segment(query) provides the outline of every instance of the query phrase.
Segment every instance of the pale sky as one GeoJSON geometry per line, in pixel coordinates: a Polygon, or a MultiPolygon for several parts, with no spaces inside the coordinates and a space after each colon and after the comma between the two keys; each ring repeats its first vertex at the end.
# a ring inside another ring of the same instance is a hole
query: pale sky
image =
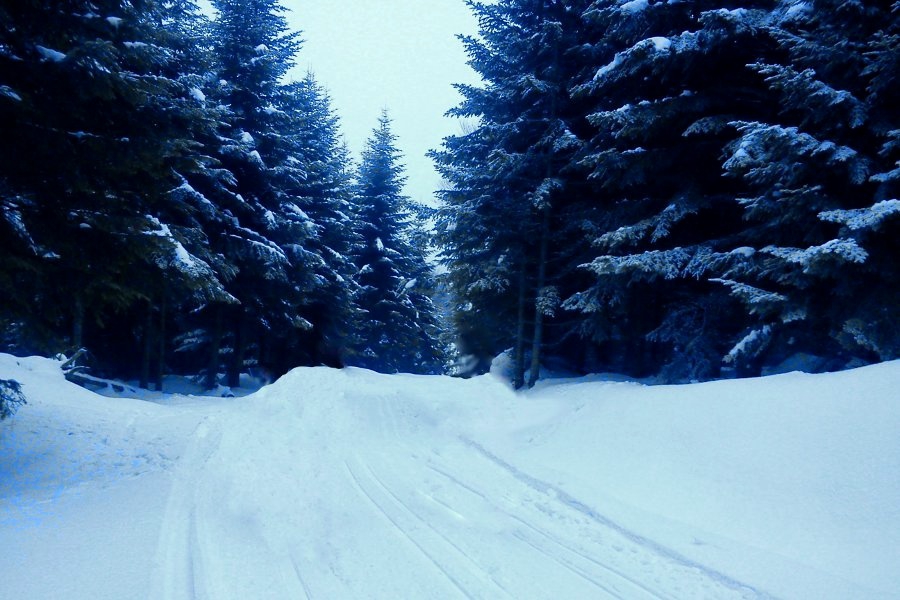
{"type": "Polygon", "coordinates": [[[442,116],[461,99],[451,83],[477,83],[478,77],[467,65],[462,43],[454,36],[459,33],[473,34],[477,33],[477,21],[462,0],[282,0],[283,6],[291,11],[288,17],[292,29],[302,30],[303,44],[293,76],[300,80],[309,69],[328,90],[350,148],[358,157],[383,108],[388,108],[408,176],[406,193],[415,200],[431,204],[434,190],[440,188],[440,178],[425,154],[429,149],[438,148],[444,136],[460,132],[459,122],[442,116]]]}

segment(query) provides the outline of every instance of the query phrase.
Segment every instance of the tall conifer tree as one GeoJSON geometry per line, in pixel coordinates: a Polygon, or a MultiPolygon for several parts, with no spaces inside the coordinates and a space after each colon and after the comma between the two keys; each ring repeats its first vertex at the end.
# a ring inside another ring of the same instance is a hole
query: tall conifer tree
{"type": "Polygon", "coordinates": [[[415,210],[409,198],[403,194],[405,178],[389,117],[385,110],[364,149],[357,179],[357,191],[354,200],[359,224],[360,244],[356,253],[358,290],[357,302],[363,313],[361,326],[362,348],[355,361],[362,366],[385,372],[438,372],[442,365],[440,344],[438,340],[436,311],[428,294],[430,270],[425,261],[424,249],[417,245],[415,210]]]}
{"type": "Polygon", "coordinates": [[[892,308],[900,291],[900,272],[897,268],[900,184],[897,105],[900,100],[900,4],[821,0],[809,3],[783,2],[775,13],[770,30],[782,53],[751,65],[776,96],[779,112],[768,119],[736,122],[741,136],[729,147],[724,165],[728,174],[746,182],[750,189],[738,201],[744,212],[746,228],[742,233],[743,247],[716,256],[721,281],[743,302],[753,320],[726,359],[732,363],[758,366],[800,351],[833,359],[826,366],[839,367],[852,358],[870,361],[900,357],[900,330],[892,308]]]}
{"type": "Polygon", "coordinates": [[[584,191],[573,185],[573,160],[582,145],[587,121],[569,93],[570,82],[583,66],[579,40],[580,13],[588,3],[539,0],[508,0],[495,3],[469,2],[479,21],[481,37],[464,37],[471,66],[483,76],[485,87],[458,86],[465,100],[449,113],[459,117],[479,119],[471,132],[445,139],[443,149],[432,154],[450,187],[441,194],[445,204],[439,215],[438,229],[453,288],[459,299],[457,317],[464,335],[492,322],[502,326],[495,340],[461,340],[464,352],[477,345],[492,353],[513,345],[516,365],[515,385],[524,386],[526,349],[531,351],[529,384],[533,384],[538,374],[541,353],[546,341],[545,320],[552,318],[559,307],[561,266],[574,248],[559,244],[568,205],[584,191]]]}
{"type": "Polygon", "coordinates": [[[132,332],[115,329],[109,320],[160,294],[157,283],[169,277],[184,288],[221,288],[209,266],[192,255],[168,225],[183,209],[168,194],[178,181],[173,169],[192,162],[191,124],[197,112],[188,88],[179,80],[174,37],[160,25],[171,21],[170,5],[108,1],[67,3],[64,8],[27,3],[5,6],[0,51],[3,97],[0,101],[1,119],[11,127],[2,151],[4,199],[19,241],[11,280],[42,307],[22,315],[32,331],[45,330],[59,340],[62,328],[70,331],[67,346],[96,345],[101,329],[112,343],[127,344],[132,332]]]}

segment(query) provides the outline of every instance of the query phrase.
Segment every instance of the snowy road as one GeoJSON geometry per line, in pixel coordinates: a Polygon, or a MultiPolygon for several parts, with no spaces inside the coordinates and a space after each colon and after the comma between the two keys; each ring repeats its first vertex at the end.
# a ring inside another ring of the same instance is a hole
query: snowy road
{"type": "Polygon", "coordinates": [[[767,595],[686,559],[616,525],[594,509],[554,485],[537,479],[459,432],[441,411],[445,406],[356,381],[352,395],[345,392],[347,374],[321,370],[293,390],[284,385],[268,392],[270,397],[230,406],[204,418],[195,430],[190,447],[178,465],[161,532],[153,598],[601,598],[649,600],[668,598],[763,598],[767,595]]]}
{"type": "Polygon", "coordinates": [[[65,382],[53,361],[0,356],[0,375],[22,381],[30,403],[0,427],[0,600],[173,600],[462,598],[680,600],[746,598],[887,599],[900,587],[895,556],[900,540],[900,445],[899,362],[828,376],[791,376],[666,388],[623,383],[556,382],[519,396],[492,375],[474,379],[380,375],[357,369],[299,369],[254,394],[239,399],[137,394],[153,401],[101,397],[65,382]]]}

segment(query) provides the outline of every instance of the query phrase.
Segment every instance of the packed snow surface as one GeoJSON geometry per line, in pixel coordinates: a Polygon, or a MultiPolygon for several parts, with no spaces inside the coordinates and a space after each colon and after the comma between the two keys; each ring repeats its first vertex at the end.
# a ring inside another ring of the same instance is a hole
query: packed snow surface
{"type": "Polygon", "coordinates": [[[895,598],[900,582],[896,548],[900,547],[900,362],[827,375],[788,374],[759,379],[680,386],[647,386],[608,377],[546,381],[518,396],[495,374],[472,379],[376,374],[360,369],[300,368],[254,394],[233,398],[147,393],[127,387],[116,392],[136,398],[107,398],[65,382],[54,360],[0,356],[0,378],[20,380],[30,403],[0,426],[0,599],[13,599],[514,598],[728,599],[733,598],[895,598]]]}

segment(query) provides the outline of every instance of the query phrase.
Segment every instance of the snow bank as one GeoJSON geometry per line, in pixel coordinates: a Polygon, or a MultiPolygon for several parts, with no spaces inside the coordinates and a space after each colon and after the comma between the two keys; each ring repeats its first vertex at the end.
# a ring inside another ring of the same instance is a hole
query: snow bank
{"type": "MultiPolygon", "coordinates": [[[[899,587],[895,549],[900,545],[900,413],[900,363],[892,362],[845,372],[817,375],[794,373],[757,379],[714,382],[696,385],[645,387],[632,384],[547,384],[530,395],[525,412],[544,416],[528,427],[513,426],[501,447],[525,466],[560,484],[604,513],[615,516],[682,553],[780,596],[798,598],[890,598],[899,587]]],[[[527,418],[520,406],[518,419],[527,418]]]]}

